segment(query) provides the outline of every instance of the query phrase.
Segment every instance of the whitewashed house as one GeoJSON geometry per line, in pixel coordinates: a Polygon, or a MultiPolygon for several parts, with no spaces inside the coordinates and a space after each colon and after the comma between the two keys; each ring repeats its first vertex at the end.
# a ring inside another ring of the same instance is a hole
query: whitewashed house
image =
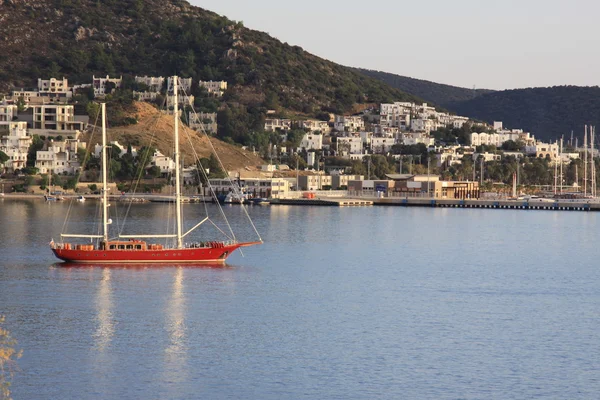
{"type": "Polygon", "coordinates": [[[0,133],[7,133],[0,135],[0,151],[4,152],[10,159],[3,165],[8,171],[12,171],[26,167],[29,148],[32,142],[32,137],[28,134],[26,122],[20,122],[14,121],[0,126],[0,133]]]}
{"type": "Polygon", "coordinates": [[[122,76],[119,78],[111,78],[107,75],[105,78],[101,77],[97,77],[93,76],[93,80],[92,84],[94,91],[94,97],[102,97],[106,95],[107,87],[108,83],[114,84],[115,88],[120,88],[122,84],[122,76]]]}

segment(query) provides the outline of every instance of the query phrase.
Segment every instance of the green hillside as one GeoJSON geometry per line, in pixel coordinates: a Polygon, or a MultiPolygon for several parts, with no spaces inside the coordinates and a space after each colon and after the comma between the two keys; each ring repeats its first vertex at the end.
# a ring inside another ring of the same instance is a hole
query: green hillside
{"type": "Polygon", "coordinates": [[[474,99],[450,105],[449,108],[461,115],[483,120],[487,122],[498,121],[503,121],[505,126],[511,128],[521,128],[527,131],[531,131],[538,139],[553,140],[558,139],[562,135],[569,139],[572,130],[576,136],[582,138],[585,124],[600,125],[600,87],[559,86],[546,88],[533,88],[501,91],[482,95],[474,99]]]}
{"type": "Polygon", "coordinates": [[[439,105],[448,109],[457,102],[467,101],[477,97],[483,94],[492,92],[491,90],[483,89],[479,89],[475,90],[427,81],[384,72],[364,69],[355,69],[368,76],[382,81],[393,87],[421,98],[429,103],[439,105]]]}
{"type": "Polygon", "coordinates": [[[242,24],[178,0],[13,0],[0,2],[0,15],[4,15],[0,30],[0,53],[0,90],[8,90],[10,86],[35,87],[37,78],[66,77],[73,83],[90,82],[92,75],[177,75],[203,80],[226,80],[231,88],[225,99],[231,107],[243,106],[255,114],[253,121],[260,121],[259,111],[250,108],[272,108],[313,117],[326,112],[350,112],[355,104],[389,101],[419,101],[415,97],[348,68],[311,55],[299,47],[280,42],[265,33],[245,28],[242,24]]]}

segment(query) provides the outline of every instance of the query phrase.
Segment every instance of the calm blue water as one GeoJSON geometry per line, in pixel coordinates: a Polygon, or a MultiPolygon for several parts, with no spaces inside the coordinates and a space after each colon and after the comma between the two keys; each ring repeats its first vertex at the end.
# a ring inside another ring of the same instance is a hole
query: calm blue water
{"type": "MultiPolygon", "coordinates": [[[[600,278],[598,263],[600,214],[577,212],[396,208],[250,207],[250,212],[266,243],[231,256],[227,268],[143,268],[58,268],[46,244],[61,231],[67,205],[0,200],[0,314],[7,315],[7,326],[24,352],[12,387],[14,399],[231,399],[530,399],[597,399],[600,388],[600,278]]],[[[168,223],[160,205],[133,205],[132,212],[142,227],[155,229],[168,223]]],[[[76,227],[85,228],[85,219],[97,212],[94,204],[90,202],[72,208],[76,227]]],[[[235,225],[241,224],[239,206],[225,209],[235,225]]],[[[186,215],[196,214],[202,206],[186,205],[186,215]]]]}

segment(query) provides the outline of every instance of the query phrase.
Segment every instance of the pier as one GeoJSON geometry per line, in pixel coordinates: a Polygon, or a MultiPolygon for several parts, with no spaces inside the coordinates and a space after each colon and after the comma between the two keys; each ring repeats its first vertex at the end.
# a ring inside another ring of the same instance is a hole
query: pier
{"type": "Polygon", "coordinates": [[[499,199],[495,200],[483,199],[444,199],[422,198],[377,198],[369,199],[352,197],[342,198],[337,197],[333,198],[319,197],[320,198],[308,199],[295,198],[293,199],[273,199],[269,201],[273,205],[323,206],[388,206],[411,207],[450,208],[488,209],[511,210],[543,210],[566,211],[600,211],[600,202],[590,202],[586,200],[555,200],[547,199],[542,201],[536,200],[521,200],[499,199]]]}

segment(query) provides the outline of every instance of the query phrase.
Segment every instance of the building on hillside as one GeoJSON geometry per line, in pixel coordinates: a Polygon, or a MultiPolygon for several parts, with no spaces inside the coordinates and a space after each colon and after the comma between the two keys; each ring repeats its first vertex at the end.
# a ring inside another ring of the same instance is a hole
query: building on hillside
{"type": "Polygon", "coordinates": [[[26,167],[29,148],[32,142],[32,137],[28,134],[26,122],[19,122],[15,121],[0,125],[0,151],[5,153],[8,157],[8,161],[4,163],[4,167],[9,171],[14,171],[26,167]]]}
{"type": "MultiPolygon", "coordinates": [[[[178,92],[181,94],[185,94],[185,93],[189,94],[191,93],[192,83],[192,78],[183,78],[179,77],[178,80],[178,92]]],[[[168,76],[167,81],[167,90],[169,94],[173,94],[173,78],[168,76]]]]}
{"type": "Polygon", "coordinates": [[[172,158],[163,155],[160,151],[156,150],[151,159],[150,166],[155,166],[159,168],[162,175],[166,175],[172,173],[175,169],[175,163],[172,158]]]}
{"type": "Polygon", "coordinates": [[[22,98],[25,103],[29,104],[32,100],[33,99],[38,98],[40,92],[33,90],[17,89],[19,90],[13,90],[12,93],[12,98],[15,102],[21,98],[22,98]]]}
{"type": "Polygon", "coordinates": [[[474,161],[477,161],[483,158],[484,162],[499,161],[501,160],[502,156],[501,154],[489,153],[490,152],[485,152],[483,153],[473,153],[472,157],[474,161]]]}
{"type": "Polygon", "coordinates": [[[150,102],[155,101],[160,93],[151,91],[137,92],[139,91],[133,91],[133,97],[139,101],[150,102]]]}
{"type": "Polygon", "coordinates": [[[92,84],[94,91],[94,97],[104,97],[107,93],[107,89],[110,88],[110,93],[115,89],[121,87],[122,83],[122,76],[119,78],[111,78],[107,75],[105,78],[101,77],[97,77],[93,76],[93,80],[92,84]]]}
{"type": "Polygon", "coordinates": [[[80,147],[85,148],[85,143],[80,142],[76,139],[68,139],[61,141],[50,141],[45,150],[37,151],[35,167],[38,168],[39,172],[44,174],[48,173],[59,174],[73,174],[79,170],[81,160],[77,160],[77,149],[80,147]]]}
{"type": "Polygon", "coordinates": [[[17,116],[18,110],[18,106],[14,104],[9,104],[5,102],[1,103],[0,104],[0,124],[6,124],[13,121],[17,116]]]}
{"type": "Polygon", "coordinates": [[[156,93],[160,93],[164,85],[165,79],[164,77],[135,76],[135,82],[143,84],[147,86],[147,92],[156,93]]]}
{"type": "Polygon", "coordinates": [[[199,81],[199,86],[205,88],[209,94],[217,97],[221,97],[227,89],[228,85],[226,81],[199,81]]]}
{"type": "MultiPolygon", "coordinates": [[[[117,148],[118,148],[120,155],[127,153],[129,147],[121,144],[117,141],[111,141],[108,147],[117,148]]],[[[94,147],[94,155],[97,159],[101,157],[102,145],[97,143],[94,147]]],[[[135,147],[131,147],[131,152],[133,157],[137,157],[137,150],[135,147]]]]}
{"type": "Polygon", "coordinates": [[[75,114],[73,105],[55,104],[47,104],[43,105],[31,105],[25,114],[19,114],[19,119],[27,121],[30,134],[36,134],[49,136],[66,135],[75,138],[86,129],[89,120],[89,116],[79,116],[75,114]]]}
{"type": "MultiPolygon", "coordinates": [[[[177,97],[179,108],[185,108],[183,107],[188,106],[192,107],[194,103],[195,97],[192,95],[181,95],[177,96],[177,97]]],[[[168,95],[167,98],[167,109],[171,111],[174,107],[175,97],[174,95],[168,95]]]]}
{"type": "Polygon", "coordinates": [[[335,116],[334,123],[334,129],[339,132],[356,132],[362,130],[364,130],[365,126],[364,120],[362,116],[335,116]]]}
{"type": "Polygon", "coordinates": [[[327,121],[311,120],[303,120],[298,122],[298,127],[301,129],[307,129],[313,132],[329,133],[330,131],[329,123],[327,121]]]}
{"type": "Polygon", "coordinates": [[[346,137],[337,137],[337,150],[338,154],[344,156],[352,154],[363,154],[363,142],[360,136],[348,136],[346,137]]]}
{"type": "Polygon", "coordinates": [[[190,111],[188,114],[189,121],[189,125],[192,129],[205,132],[211,134],[216,135],[218,130],[217,117],[217,113],[197,113],[190,111]]]}
{"type": "Polygon", "coordinates": [[[398,139],[402,144],[407,145],[412,145],[423,144],[428,147],[435,145],[435,139],[427,133],[421,132],[403,132],[398,135],[398,139]]]}
{"type": "Polygon", "coordinates": [[[317,134],[308,133],[304,135],[304,136],[300,144],[298,151],[302,149],[309,150],[321,150],[323,147],[323,135],[317,134]]]}
{"type": "Polygon", "coordinates": [[[292,123],[290,119],[266,119],[265,122],[265,131],[272,132],[277,131],[275,130],[286,131],[291,130],[291,127],[292,123]]]}
{"type": "Polygon", "coordinates": [[[69,101],[73,96],[73,92],[69,88],[67,79],[63,77],[64,79],[60,80],[53,78],[46,80],[38,79],[38,97],[43,97],[48,98],[49,102],[56,103],[65,103],[69,101]]]}
{"type": "Polygon", "coordinates": [[[383,137],[371,137],[371,149],[374,154],[385,154],[391,151],[392,147],[397,143],[395,138],[383,137]]]}
{"type": "Polygon", "coordinates": [[[533,145],[529,145],[525,146],[525,154],[530,155],[540,158],[544,158],[549,157],[552,161],[559,156],[559,146],[557,143],[551,144],[545,143],[538,141],[533,145]]]}

